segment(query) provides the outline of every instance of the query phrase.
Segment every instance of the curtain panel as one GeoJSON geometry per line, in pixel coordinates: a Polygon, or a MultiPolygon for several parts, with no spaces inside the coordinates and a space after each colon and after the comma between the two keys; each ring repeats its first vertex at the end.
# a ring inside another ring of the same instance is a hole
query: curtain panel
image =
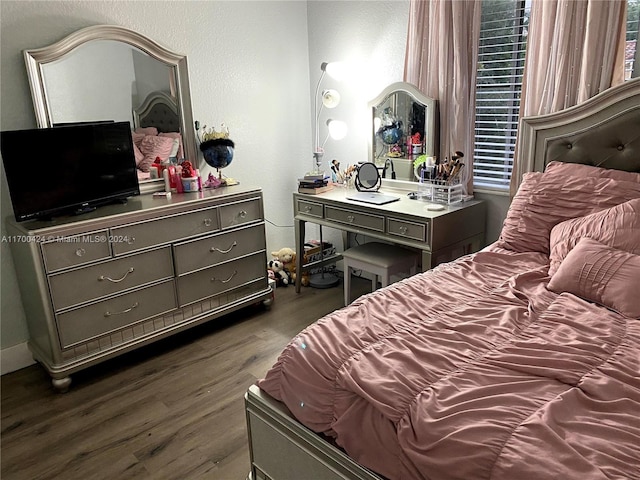
{"type": "MultiPolygon", "coordinates": [[[[551,113],[576,105],[603,91],[624,81],[624,54],[626,27],[626,0],[532,0],[520,109],[520,118],[551,113]]],[[[517,160],[514,165],[511,180],[511,196],[516,193],[517,178],[525,172],[517,160]]]]}
{"type": "Polygon", "coordinates": [[[473,161],[475,126],[475,107],[478,48],[481,16],[481,0],[411,0],[405,61],[404,80],[414,85],[426,95],[438,100],[439,120],[439,155],[441,159],[448,157],[455,151],[461,151],[465,154],[464,158],[465,168],[463,182],[469,195],[473,190],[473,161]]]}

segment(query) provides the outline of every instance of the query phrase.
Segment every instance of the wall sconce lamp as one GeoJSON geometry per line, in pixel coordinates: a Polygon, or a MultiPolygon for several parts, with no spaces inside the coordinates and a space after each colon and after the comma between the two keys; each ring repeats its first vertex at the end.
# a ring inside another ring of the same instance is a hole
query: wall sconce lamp
{"type": "Polygon", "coordinates": [[[326,123],[328,129],[328,133],[323,142],[320,142],[320,115],[324,107],[331,109],[336,107],[340,102],[340,96],[339,92],[333,89],[327,89],[320,92],[320,87],[325,74],[337,80],[341,80],[344,75],[344,67],[342,63],[338,62],[328,63],[324,61],[321,65],[322,73],[316,87],[314,101],[314,114],[315,126],[314,149],[313,155],[316,168],[314,173],[321,173],[321,167],[324,151],[324,146],[329,137],[338,140],[344,138],[347,132],[347,125],[343,122],[329,119],[326,123]]]}

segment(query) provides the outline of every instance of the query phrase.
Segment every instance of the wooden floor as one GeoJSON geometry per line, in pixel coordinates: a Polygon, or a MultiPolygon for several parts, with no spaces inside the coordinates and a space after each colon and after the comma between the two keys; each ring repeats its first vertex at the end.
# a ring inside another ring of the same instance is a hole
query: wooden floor
{"type": "MultiPolygon", "coordinates": [[[[0,476],[2,480],[73,479],[182,479],[244,480],[249,470],[249,461],[243,400],[244,391],[275,362],[280,351],[295,334],[324,314],[342,306],[343,297],[341,284],[335,288],[323,289],[304,288],[298,296],[293,287],[277,288],[275,301],[270,310],[252,307],[233,314],[76,374],[69,392],[65,394],[55,393],[47,375],[38,364],[1,377],[1,460],[0,476]]],[[[364,293],[371,283],[366,280],[354,279],[354,295],[364,293]]]]}

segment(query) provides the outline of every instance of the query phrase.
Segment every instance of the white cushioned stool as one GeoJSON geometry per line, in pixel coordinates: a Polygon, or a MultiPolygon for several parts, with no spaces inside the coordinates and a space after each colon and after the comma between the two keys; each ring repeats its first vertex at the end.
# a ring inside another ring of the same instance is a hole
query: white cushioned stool
{"type": "Polygon", "coordinates": [[[418,264],[418,253],[395,245],[377,242],[371,242],[352,247],[343,252],[344,270],[344,294],[345,306],[350,303],[351,291],[351,270],[363,270],[373,274],[372,285],[372,290],[377,289],[377,280],[379,276],[382,287],[389,285],[391,275],[406,272],[412,275],[416,273],[418,264]]]}

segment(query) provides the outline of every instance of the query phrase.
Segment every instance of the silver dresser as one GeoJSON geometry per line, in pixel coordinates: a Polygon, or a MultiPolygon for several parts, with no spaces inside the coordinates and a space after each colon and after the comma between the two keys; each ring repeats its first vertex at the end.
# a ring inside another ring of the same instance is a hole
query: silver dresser
{"type": "Polygon", "coordinates": [[[122,353],[257,302],[269,303],[271,296],[266,274],[266,249],[263,198],[260,189],[239,185],[189,194],[175,194],[169,199],[144,195],[132,198],[124,205],[109,205],[78,217],[62,217],[49,221],[17,222],[7,219],[7,228],[30,335],[28,345],[34,357],[51,374],[53,386],[63,392],[69,388],[72,373],[122,353]]]}

